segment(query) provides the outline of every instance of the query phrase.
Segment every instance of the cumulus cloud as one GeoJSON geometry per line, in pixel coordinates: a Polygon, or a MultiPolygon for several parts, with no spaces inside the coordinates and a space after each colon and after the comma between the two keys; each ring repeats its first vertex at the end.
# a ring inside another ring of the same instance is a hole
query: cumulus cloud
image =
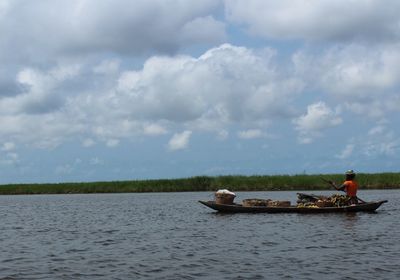
{"type": "Polygon", "coordinates": [[[92,157],[89,161],[89,164],[92,165],[102,165],[104,164],[104,160],[97,158],[99,157],[94,157],[93,159],[92,157]]]}
{"type": "Polygon", "coordinates": [[[19,159],[19,155],[17,153],[13,152],[9,152],[0,158],[0,164],[5,165],[14,165],[18,164],[20,160],[19,159]]]}
{"type": "Polygon", "coordinates": [[[227,38],[225,31],[225,23],[218,21],[209,15],[204,17],[198,17],[189,22],[184,24],[181,30],[181,41],[193,44],[203,44],[220,42],[224,42],[227,38]]]}
{"type": "Polygon", "coordinates": [[[120,65],[120,61],[116,59],[112,59],[110,60],[104,60],[99,64],[93,68],[94,73],[101,74],[113,74],[118,72],[120,65]]]}
{"type": "Polygon", "coordinates": [[[55,112],[42,115],[37,114],[33,115],[22,114],[12,115],[0,115],[0,139],[12,139],[16,143],[24,143],[32,147],[47,149],[52,149],[56,147],[60,144],[85,131],[84,129],[85,125],[78,122],[78,120],[64,114],[64,112],[55,112]]]}
{"type": "Polygon", "coordinates": [[[368,135],[370,136],[379,135],[383,134],[386,128],[384,128],[386,127],[382,125],[378,125],[373,127],[368,131],[368,135]]]}
{"type": "Polygon", "coordinates": [[[141,71],[128,71],[121,74],[118,84],[119,98],[125,101],[120,108],[127,104],[135,106],[134,112],[137,116],[153,119],[163,119],[176,122],[183,122],[204,119],[217,119],[221,122],[242,121],[275,117],[289,117],[292,113],[289,103],[302,87],[301,81],[286,76],[276,71],[271,61],[272,54],[264,57],[244,47],[236,47],[226,44],[219,47],[211,49],[198,58],[185,56],[173,57],[154,57],[146,61],[141,71]]]}
{"type": "Polygon", "coordinates": [[[66,175],[74,173],[75,167],[69,164],[63,164],[65,165],[60,165],[55,168],[55,173],[59,175],[66,175]]]}
{"type": "Polygon", "coordinates": [[[270,0],[252,0],[248,1],[234,0],[225,0],[226,16],[229,21],[246,26],[251,34],[267,38],[340,41],[346,41],[355,40],[372,42],[381,41],[391,41],[400,39],[400,33],[399,29],[400,17],[397,12],[400,8],[400,3],[394,0],[386,1],[384,6],[380,0],[362,1],[355,1],[335,0],[323,1],[289,0],[278,1],[270,0]]]}
{"type": "MultiPolygon", "coordinates": [[[[216,134],[219,139],[226,139],[230,126],[238,124],[244,127],[259,127],[260,131],[273,122],[293,119],[298,108],[295,101],[306,87],[323,92],[331,97],[330,101],[343,101],[341,108],[354,113],[378,116],[383,119],[388,112],[398,112],[400,102],[396,89],[399,84],[398,71],[393,63],[400,59],[395,48],[378,48],[379,56],[373,56],[372,52],[360,45],[332,48],[318,56],[305,52],[299,52],[294,55],[292,65],[281,65],[277,63],[275,50],[269,49],[261,51],[225,44],[208,50],[198,57],[185,55],[173,56],[152,56],[144,62],[142,68],[132,70],[121,67],[121,60],[112,58],[94,62],[60,63],[47,69],[37,68],[22,68],[14,79],[23,90],[15,96],[5,96],[0,99],[0,138],[4,141],[29,143],[40,148],[53,148],[63,142],[75,137],[82,141],[82,135],[94,142],[102,142],[108,147],[115,147],[123,139],[130,139],[137,135],[156,136],[183,129],[210,131],[216,134]],[[351,79],[346,76],[353,72],[362,71],[351,79]]],[[[336,126],[342,121],[339,112],[320,102],[308,106],[306,114],[293,120],[301,142],[310,143],[328,127],[336,126]]],[[[244,138],[259,137],[258,133],[241,131],[238,136],[244,138]]],[[[93,145],[84,141],[83,146],[93,145]]]]}
{"type": "MultiPolygon", "coordinates": [[[[184,126],[194,130],[212,131],[217,134],[235,124],[257,125],[266,124],[278,119],[291,119],[294,115],[294,101],[303,88],[303,84],[300,80],[289,75],[287,71],[281,71],[274,60],[275,52],[269,49],[259,52],[246,48],[225,44],[209,50],[199,57],[185,56],[153,56],[146,60],[141,69],[133,70],[120,69],[119,60],[109,59],[101,61],[95,64],[84,62],[80,64],[63,63],[46,69],[22,68],[15,80],[26,88],[21,94],[0,99],[1,117],[0,138],[26,142],[33,141],[36,146],[53,148],[65,140],[81,135],[96,142],[103,142],[109,147],[115,146],[118,140],[131,138],[137,135],[160,135],[184,126]],[[32,133],[37,126],[41,127],[40,133],[32,133]]],[[[84,141],[83,146],[91,146],[92,142],[84,141]]]]}
{"type": "Polygon", "coordinates": [[[0,20],[1,18],[1,17],[5,16],[8,10],[10,4],[8,0],[3,0],[1,1],[0,2],[0,20]]]}
{"type": "MultiPolygon", "coordinates": [[[[371,117],[378,124],[361,138],[353,137],[338,150],[336,157],[342,159],[363,155],[367,157],[394,157],[400,151],[395,128],[390,131],[388,127],[400,110],[400,59],[398,2],[391,0],[383,4],[379,1],[309,1],[303,0],[261,1],[216,1],[212,0],[188,1],[138,0],[96,1],[64,0],[56,1],[0,0],[0,136],[2,163],[15,164],[20,162],[19,147],[52,149],[64,143],[79,143],[82,147],[111,148],[131,139],[172,135],[166,147],[172,151],[188,148],[192,135],[206,131],[222,141],[272,136],[264,133],[277,128],[279,135],[286,136],[288,125],[297,131],[301,143],[310,143],[317,138],[329,133],[347,117],[356,115],[371,117]],[[275,39],[293,40],[284,47],[275,39]],[[245,46],[234,46],[229,42],[241,42],[245,46]],[[220,14],[225,8],[225,18],[220,14]]],[[[74,165],[59,164],[58,173],[69,173],[79,169],[74,165]]],[[[361,118],[349,119],[349,126],[361,118]]],[[[272,148],[271,142],[264,145],[272,148]]]]}
{"type": "Polygon", "coordinates": [[[389,129],[383,125],[379,125],[370,129],[367,139],[360,140],[360,145],[362,148],[364,155],[369,157],[373,157],[386,156],[393,157],[397,155],[400,149],[400,142],[394,131],[389,129]]]}
{"type": "Polygon", "coordinates": [[[225,37],[224,24],[213,18],[212,14],[219,5],[217,1],[203,0],[193,3],[185,1],[171,1],[167,2],[160,0],[149,1],[143,0],[136,1],[122,0],[111,1],[107,0],[100,3],[95,0],[82,1],[78,0],[59,1],[55,2],[47,0],[36,2],[23,0],[19,1],[2,1],[0,17],[0,41],[7,42],[2,45],[12,57],[23,56],[27,59],[38,62],[42,59],[53,59],[47,54],[67,54],[71,55],[106,51],[120,53],[142,53],[152,51],[171,53],[186,45],[201,42],[211,44],[220,43],[225,37]],[[17,50],[16,54],[11,53],[17,50]]]}
{"type": "Polygon", "coordinates": [[[353,159],[359,161],[365,160],[367,161],[386,158],[387,160],[396,159],[400,149],[400,141],[395,130],[389,127],[388,124],[378,124],[369,129],[367,133],[360,133],[353,135],[349,141],[345,146],[335,157],[342,160],[346,160],[353,159]]]}
{"type": "Polygon", "coordinates": [[[337,158],[342,159],[346,159],[350,157],[353,153],[355,146],[354,144],[347,144],[345,148],[341,151],[341,153],[336,156],[337,158]]]}
{"type": "Polygon", "coordinates": [[[106,145],[109,147],[115,147],[119,145],[120,141],[117,139],[109,139],[106,141],[106,145]]]}
{"type": "Polygon", "coordinates": [[[86,138],[82,143],[82,146],[87,148],[89,147],[93,147],[91,146],[95,145],[95,141],[94,140],[90,138],[86,138]]]}
{"type": "Polygon", "coordinates": [[[308,87],[316,91],[322,92],[337,101],[342,103],[346,109],[353,113],[380,119],[385,117],[389,112],[397,112],[400,110],[398,92],[400,85],[400,71],[397,66],[400,62],[400,56],[399,45],[397,43],[388,45],[370,46],[358,44],[352,44],[344,46],[337,46],[328,48],[319,53],[313,53],[310,51],[301,50],[294,54],[293,59],[296,74],[306,83],[308,87]]]}
{"type": "Polygon", "coordinates": [[[146,124],[144,127],[144,134],[146,135],[150,135],[154,136],[166,134],[167,132],[167,130],[162,126],[158,124],[152,123],[150,124],[146,124]]]}
{"type": "Polygon", "coordinates": [[[339,115],[339,111],[334,111],[330,108],[323,102],[320,102],[309,105],[307,108],[307,113],[293,120],[296,130],[300,132],[299,139],[301,143],[309,143],[313,142],[314,138],[322,136],[322,131],[328,128],[336,126],[342,123],[342,119],[339,115]]]}
{"type": "Polygon", "coordinates": [[[168,146],[169,150],[173,151],[180,150],[187,148],[187,147],[189,143],[190,137],[192,133],[192,131],[187,130],[180,133],[175,133],[172,137],[168,143],[168,146]]]}
{"type": "Polygon", "coordinates": [[[338,96],[342,96],[348,99],[368,99],[372,96],[381,95],[388,91],[393,89],[400,85],[400,71],[397,66],[400,62],[399,44],[393,44],[382,46],[368,46],[357,44],[352,44],[347,46],[337,47],[332,47],[325,50],[320,54],[313,54],[300,51],[294,55],[294,61],[298,73],[308,80],[312,77],[317,78],[316,82],[321,88],[338,96]],[[315,75],[318,73],[322,75],[315,75]]]}
{"type": "Polygon", "coordinates": [[[2,154],[0,154],[0,164],[7,165],[14,165],[18,163],[19,161],[19,157],[18,153],[15,152],[16,148],[16,146],[14,142],[6,142],[1,146],[0,151],[4,153],[2,154]]]}
{"type": "Polygon", "coordinates": [[[229,136],[229,132],[227,130],[223,129],[217,132],[217,139],[221,141],[222,141],[226,140],[229,136]]]}
{"type": "Polygon", "coordinates": [[[263,137],[264,134],[263,133],[260,129],[248,129],[250,130],[239,131],[238,133],[238,137],[242,139],[253,139],[263,137]]]}
{"type": "Polygon", "coordinates": [[[66,97],[61,93],[64,93],[60,90],[65,82],[77,76],[80,70],[80,65],[76,64],[71,65],[61,65],[53,68],[46,72],[40,70],[28,68],[21,70],[17,75],[16,80],[25,90],[15,96],[8,96],[0,100],[0,108],[3,114],[6,113],[17,113],[40,114],[56,110],[63,106],[66,97]]]}
{"type": "MultiPolygon", "coordinates": [[[[97,75],[117,74],[120,67],[120,58],[129,61],[157,54],[174,54],[182,49],[195,47],[199,44],[203,47],[210,47],[223,42],[226,38],[225,24],[214,17],[219,5],[217,1],[203,0],[192,3],[184,1],[135,1],[122,0],[112,1],[107,0],[100,3],[94,0],[83,1],[77,0],[55,2],[46,0],[35,3],[25,0],[12,1],[2,0],[0,6],[0,86],[0,97],[14,97],[20,95],[19,99],[26,99],[25,105],[18,101],[16,105],[38,112],[42,112],[63,102],[58,90],[76,91],[80,84],[96,83],[99,88],[104,84],[98,80],[94,81],[91,75],[81,76],[81,81],[75,80],[55,88],[52,79],[61,79],[60,73],[46,73],[51,75],[46,77],[44,73],[59,63],[72,65],[73,61],[80,63],[94,63],[92,70],[97,75]],[[14,76],[25,75],[30,71],[35,84],[14,81],[14,76]],[[45,96],[42,92],[54,92],[45,96]],[[110,55],[118,56],[114,60],[110,55]],[[30,95],[25,91],[31,89],[30,95]]],[[[16,108],[12,103],[8,108],[16,108]]]]}
{"type": "Polygon", "coordinates": [[[14,150],[16,147],[15,143],[11,142],[7,142],[3,143],[3,144],[1,148],[1,151],[5,151],[8,152],[14,150]]]}

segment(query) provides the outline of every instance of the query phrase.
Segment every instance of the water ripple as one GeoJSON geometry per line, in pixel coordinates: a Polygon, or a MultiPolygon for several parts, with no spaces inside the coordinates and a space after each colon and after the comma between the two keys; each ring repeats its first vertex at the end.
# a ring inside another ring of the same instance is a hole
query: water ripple
{"type": "MultiPolygon", "coordinates": [[[[400,198],[400,190],[387,191],[363,191],[363,199],[388,199],[389,203],[375,214],[363,213],[310,215],[288,214],[240,214],[236,215],[218,214],[198,204],[197,200],[208,197],[209,193],[78,195],[26,196],[0,196],[0,213],[2,217],[0,241],[2,251],[0,255],[0,279],[163,279],[400,279],[398,264],[400,257],[400,223],[399,219],[400,209],[396,203],[400,198]]],[[[242,198],[258,196],[278,199],[295,198],[295,192],[275,192],[271,193],[239,193],[242,198]]]]}

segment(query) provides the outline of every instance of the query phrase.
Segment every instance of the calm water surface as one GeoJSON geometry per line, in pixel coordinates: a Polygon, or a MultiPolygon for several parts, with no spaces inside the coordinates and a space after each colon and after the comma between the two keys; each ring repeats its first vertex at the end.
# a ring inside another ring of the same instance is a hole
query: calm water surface
{"type": "MultiPolygon", "coordinates": [[[[359,196],[365,200],[388,199],[389,203],[385,204],[375,213],[329,214],[218,214],[198,203],[199,199],[212,199],[211,193],[176,193],[13,196],[0,196],[0,279],[229,279],[400,279],[400,206],[400,190],[361,191],[359,196]]],[[[296,192],[238,192],[237,200],[253,197],[296,200],[296,192]]],[[[327,192],[313,192],[322,194],[327,192]]]]}

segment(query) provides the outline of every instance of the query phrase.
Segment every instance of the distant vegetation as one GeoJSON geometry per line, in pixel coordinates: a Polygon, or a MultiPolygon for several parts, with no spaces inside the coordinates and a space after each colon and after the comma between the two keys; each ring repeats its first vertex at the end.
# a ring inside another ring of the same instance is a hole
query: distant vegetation
{"type": "MultiPolygon", "coordinates": [[[[345,177],[341,174],[326,174],[322,175],[282,175],[260,176],[218,176],[214,177],[204,176],[200,176],[188,178],[176,179],[142,180],[101,182],[75,183],[41,184],[20,184],[0,185],[0,194],[55,194],[90,193],[117,193],[140,192],[174,192],[197,191],[215,191],[219,189],[228,189],[232,191],[264,191],[287,190],[332,190],[332,187],[323,182],[322,178],[332,180],[340,184],[345,177]]],[[[361,189],[385,189],[400,188],[400,173],[380,173],[378,174],[358,174],[357,179],[361,189]]]]}

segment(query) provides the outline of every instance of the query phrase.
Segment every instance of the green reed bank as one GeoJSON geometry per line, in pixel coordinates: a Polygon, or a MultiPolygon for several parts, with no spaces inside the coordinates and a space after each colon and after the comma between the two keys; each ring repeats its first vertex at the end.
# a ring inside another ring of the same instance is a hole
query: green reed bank
{"type": "MultiPolygon", "coordinates": [[[[234,175],[228,176],[198,176],[189,178],[171,179],[142,180],[96,182],[68,183],[23,184],[14,184],[0,185],[0,195],[27,194],[65,194],[88,193],[119,193],[142,192],[176,192],[199,191],[212,191],[225,188],[234,191],[265,191],[288,190],[331,190],[332,188],[323,181],[325,180],[331,180],[341,183],[344,179],[342,174],[320,174],[308,175],[302,174],[300,175],[270,175],[238,176],[234,175]]],[[[393,189],[400,188],[400,173],[377,173],[369,174],[357,173],[357,180],[360,186],[360,190],[367,189],[393,189]]]]}

